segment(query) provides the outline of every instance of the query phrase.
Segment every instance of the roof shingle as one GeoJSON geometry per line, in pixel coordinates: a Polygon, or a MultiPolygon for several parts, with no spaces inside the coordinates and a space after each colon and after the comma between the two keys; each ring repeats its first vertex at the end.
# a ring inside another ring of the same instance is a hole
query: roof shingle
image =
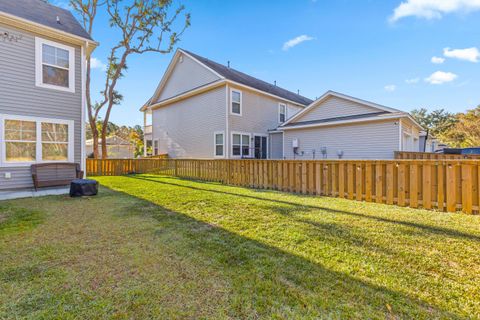
{"type": "Polygon", "coordinates": [[[300,95],[277,86],[251,76],[203,57],[183,49],[181,50],[192,56],[225,78],[230,80],[256,89],[306,106],[314,102],[310,99],[300,95]]]}
{"type": "Polygon", "coordinates": [[[8,14],[12,15],[52,28],[78,36],[86,39],[93,40],[80,24],[75,18],[70,11],[61,8],[50,4],[42,0],[0,0],[0,10],[8,14]],[[59,22],[57,22],[57,17],[59,18],[59,22]]]}

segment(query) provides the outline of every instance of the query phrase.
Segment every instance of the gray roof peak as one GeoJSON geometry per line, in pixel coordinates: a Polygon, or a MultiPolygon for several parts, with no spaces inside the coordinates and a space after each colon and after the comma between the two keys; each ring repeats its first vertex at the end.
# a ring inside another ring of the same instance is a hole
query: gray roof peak
{"type": "Polygon", "coordinates": [[[228,66],[223,65],[201,56],[186,50],[180,49],[182,51],[193,57],[222,76],[229,80],[251,87],[256,89],[297,103],[305,106],[314,102],[310,99],[293,92],[282,88],[275,84],[272,84],[241,72],[232,68],[228,62],[228,66]]]}

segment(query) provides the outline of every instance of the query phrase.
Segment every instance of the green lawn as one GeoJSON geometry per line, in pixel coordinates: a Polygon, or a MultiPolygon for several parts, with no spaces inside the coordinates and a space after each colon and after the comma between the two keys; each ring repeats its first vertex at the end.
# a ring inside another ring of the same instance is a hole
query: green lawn
{"type": "Polygon", "coordinates": [[[303,319],[334,318],[385,319],[480,318],[480,217],[410,209],[337,199],[295,195],[271,191],[255,190],[149,175],[97,178],[103,186],[98,197],[76,199],[60,196],[0,202],[0,319],[36,318],[81,319],[145,319],[150,318],[231,319],[303,319]]]}

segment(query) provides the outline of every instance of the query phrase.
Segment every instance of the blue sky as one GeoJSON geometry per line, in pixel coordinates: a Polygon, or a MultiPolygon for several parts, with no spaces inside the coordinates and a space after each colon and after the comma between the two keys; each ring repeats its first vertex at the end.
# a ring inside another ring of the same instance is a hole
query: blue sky
{"type": "MultiPolygon", "coordinates": [[[[333,90],[407,111],[421,107],[430,109],[444,108],[455,113],[480,104],[480,69],[478,48],[480,44],[480,0],[354,0],[231,1],[221,0],[184,0],[183,3],[192,16],[192,24],[183,37],[178,46],[224,64],[230,59],[232,67],[269,82],[277,81],[278,85],[311,98],[321,96],[326,90],[333,90]]],[[[173,54],[168,55],[152,54],[131,57],[127,74],[118,87],[124,97],[123,103],[115,108],[111,120],[119,124],[142,124],[144,116],[137,110],[152,95],[173,54]]],[[[106,15],[100,14],[94,38],[102,44],[93,54],[101,66],[93,71],[93,91],[99,91],[104,78],[101,63],[105,62],[113,36],[112,30],[107,27],[106,15]]]]}

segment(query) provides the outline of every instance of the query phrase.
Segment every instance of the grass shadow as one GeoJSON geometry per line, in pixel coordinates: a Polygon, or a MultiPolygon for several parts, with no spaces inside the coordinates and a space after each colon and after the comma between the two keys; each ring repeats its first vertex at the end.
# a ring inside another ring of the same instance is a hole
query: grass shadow
{"type": "MultiPolygon", "coordinates": [[[[186,213],[169,209],[136,193],[128,193],[113,189],[124,196],[137,198],[138,204],[135,210],[140,215],[144,215],[155,218],[163,227],[161,234],[163,241],[173,241],[182,242],[176,254],[187,256],[194,252],[207,264],[212,265],[230,281],[229,297],[229,317],[237,318],[379,318],[461,318],[461,315],[446,311],[439,307],[397,291],[356,278],[354,274],[338,272],[299,256],[256,240],[239,235],[216,225],[207,223],[193,218],[186,213]]],[[[166,183],[179,187],[193,188],[209,192],[218,192],[236,196],[245,196],[227,192],[215,191],[172,183],[166,183]]],[[[162,183],[157,181],[136,176],[130,178],[162,183]]],[[[277,201],[267,199],[257,198],[268,201],[277,201]]],[[[291,205],[297,204],[286,202],[291,205]]]]}
{"type": "MultiPolygon", "coordinates": [[[[396,224],[417,229],[422,232],[426,232],[435,235],[445,236],[453,238],[472,240],[480,242],[480,236],[470,234],[459,231],[441,227],[434,227],[432,226],[410,221],[397,220],[378,216],[369,215],[357,212],[341,210],[320,206],[305,204],[300,204],[293,202],[267,198],[262,197],[217,190],[206,188],[201,188],[193,186],[179,184],[174,182],[167,182],[149,178],[143,175],[130,175],[129,178],[141,180],[195,190],[237,197],[247,198],[285,205],[291,206],[289,210],[281,209],[276,211],[292,217],[297,213],[303,213],[314,210],[321,210],[330,213],[357,217],[363,219],[367,219],[389,224],[396,224]]],[[[188,181],[193,181],[195,180],[182,179],[188,181]]],[[[161,177],[168,179],[171,177],[161,177]]]]}

